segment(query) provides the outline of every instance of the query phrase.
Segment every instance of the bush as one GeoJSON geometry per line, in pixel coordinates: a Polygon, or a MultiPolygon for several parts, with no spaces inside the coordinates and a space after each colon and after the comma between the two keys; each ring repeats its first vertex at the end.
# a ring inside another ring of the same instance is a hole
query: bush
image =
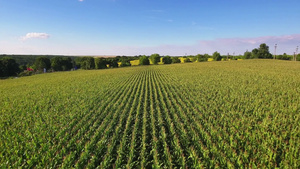
{"type": "Polygon", "coordinates": [[[30,76],[34,74],[33,73],[32,71],[24,71],[20,73],[17,75],[20,77],[26,76],[30,76]]]}

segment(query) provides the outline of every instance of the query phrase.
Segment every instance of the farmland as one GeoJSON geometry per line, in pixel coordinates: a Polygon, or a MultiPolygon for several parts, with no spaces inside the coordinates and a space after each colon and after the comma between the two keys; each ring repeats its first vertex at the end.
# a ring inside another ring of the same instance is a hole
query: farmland
{"type": "Polygon", "coordinates": [[[244,61],[210,62],[131,67],[114,69],[61,72],[37,75],[23,78],[0,80],[0,168],[34,167],[39,168],[157,168],[261,168],[300,168],[300,62],[269,60],[246,60],[244,61]]]}

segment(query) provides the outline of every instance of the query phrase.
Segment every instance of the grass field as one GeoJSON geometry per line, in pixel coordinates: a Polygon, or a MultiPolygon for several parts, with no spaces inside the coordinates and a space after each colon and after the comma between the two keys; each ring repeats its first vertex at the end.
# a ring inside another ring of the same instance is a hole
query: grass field
{"type": "Polygon", "coordinates": [[[102,70],[78,71],[53,73],[0,81],[0,168],[31,168],[72,168],[191,168],[273,168],[277,167],[286,168],[300,168],[300,62],[265,60],[243,60],[239,61],[208,62],[150,66],[141,66],[102,70]]]}

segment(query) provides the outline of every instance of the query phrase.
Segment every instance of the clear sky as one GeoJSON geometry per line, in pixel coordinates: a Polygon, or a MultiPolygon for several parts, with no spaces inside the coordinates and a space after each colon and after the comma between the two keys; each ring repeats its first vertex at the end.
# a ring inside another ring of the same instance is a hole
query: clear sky
{"type": "Polygon", "coordinates": [[[274,45],[278,43],[277,52],[292,54],[300,44],[300,0],[0,0],[0,54],[52,54],[75,55],[148,55],[154,53],[158,53],[162,55],[211,54],[215,51],[225,54],[242,54],[247,50],[251,50],[258,47],[260,43],[266,43],[270,48],[270,52],[274,53],[274,45]]]}

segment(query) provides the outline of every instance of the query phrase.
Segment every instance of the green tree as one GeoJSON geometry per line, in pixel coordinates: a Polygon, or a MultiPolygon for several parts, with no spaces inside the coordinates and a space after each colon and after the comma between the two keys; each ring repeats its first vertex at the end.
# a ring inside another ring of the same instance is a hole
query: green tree
{"type": "Polygon", "coordinates": [[[213,59],[216,61],[221,61],[222,59],[222,55],[221,57],[220,53],[218,53],[217,51],[213,53],[213,59]]]}
{"type": "Polygon", "coordinates": [[[159,61],[160,63],[160,55],[158,54],[152,54],[150,57],[150,59],[153,65],[154,64],[158,64],[159,61]]]}
{"type": "Polygon", "coordinates": [[[89,69],[94,69],[95,67],[95,62],[93,57],[82,57],[80,61],[80,66],[82,69],[91,70],[89,69]]]}
{"type": "Polygon", "coordinates": [[[51,59],[51,66],[54,71],[62,71],[62,58],[58,56],[54,57],[51,59]]]}
{"type": "Polygon", "coordinates": [[[119,58],[110,58],[106,59],[106,61],[110,68],[117,68],[118,66],[118,62],[119,58]]]}
{"type": "Polygon", "coordinates": [[[251,54],[251,58],[255,58],[253,59],[259,58],[259,50],[256,48],[252,50],[251,54]]]}
{"type": "Polygon", "coordinates": [[[180,59],[177,57],[172,57],[172,63],[181,63],[180,59]]]}
{"type": "Polygon", "coordinates": [[[276,59],[285,60],[291,60],[292,57],[288,55],[285,53],[282,55],[280,55],[276,56],[276,59]]]}
{"type": "Polygon", "coordinates": [[[150,62],[147,56],[144,55],[140,57],[139,60],[139,64],[142,65],[150,65],[150,62]]]}
{"type": "Polygon", "coordinates": [[[246,51],[244,54],[244,59],[250,59],[252,54],[250,53],[252,52],[246,51]]]}
{"type": "Polygon", "coordinates": [[[263,44],[260,44],[260,46],[258,50],[258,58],[264,58],[265,59],[272,58],[272,55],[269,51],[269,45],[268,47],[265,43],[261,43],[263,44]]]}
{"type": "Polygon", "coordinates": [[[184,64],[185,63],[191,62],[190,58],[186,56],[182,57],[185,58],[184,60],[184,64]]]}
{"type": "Polygon", "coordinates": [[[208,57],[205,55],[204,55],[199,54],[195,56],[198,62],[203,62],[208,60],[208,57]]]}
{"type": "Polygon", "coordinates": [[[95,68],[98,69],[103,69],[107,68],[106,64],[107,64],[106,60],[103,58],[95,58],[95,68]]]}
{"type": "Polygon", "coordinates": [[[197,61],[197,57],[192,55],[188,56],[188,57],[191,62],[196,62],[197,61]]]}
{"type": "Polygon", "coordinates": [[[172,62],[172,58],[171,57],[167,55],[168,56],[164,56],[162,59],[162,60],[164,63],[165,64],[171,64],[172,62]]]}
{"type": "Polygon", "coordinates": [[[34,65],[37,70],[42,71],[44,68],[48,70],[49,69],[51,68],[51,64],[50,59],[44,56],[40,56],[42,57],[38,57],[35,61],[34,65]]]}
{"type": "Polygon", "coordinates": [[[71,70],[73,67],[73,60],[69,57],[63,57],[62,60],[62,70],[64,71],[71,70]]]}
{"type": "Polygon", "coordinates": [[[17,75],[20,71],[19,66],[14,59],[7,57],[5,57],[0,59],[0,77],[4,77],[13,76],[17,75]]]}
{"type": "Polygon", "coordinates": [[[130,59],[128,57],[124,56],[122,56],[119,61],[120,62],[121,62],[120,68],[121,67],[131,66],[130,61],[130,59]]]}
{"type": "Polygon", "coordinates": [[[51,66],[54,71],[62,71],[71,70],[73,67],[73,60],[69,57],[64,57],[56,56],[51,59],[51,66]]]}

